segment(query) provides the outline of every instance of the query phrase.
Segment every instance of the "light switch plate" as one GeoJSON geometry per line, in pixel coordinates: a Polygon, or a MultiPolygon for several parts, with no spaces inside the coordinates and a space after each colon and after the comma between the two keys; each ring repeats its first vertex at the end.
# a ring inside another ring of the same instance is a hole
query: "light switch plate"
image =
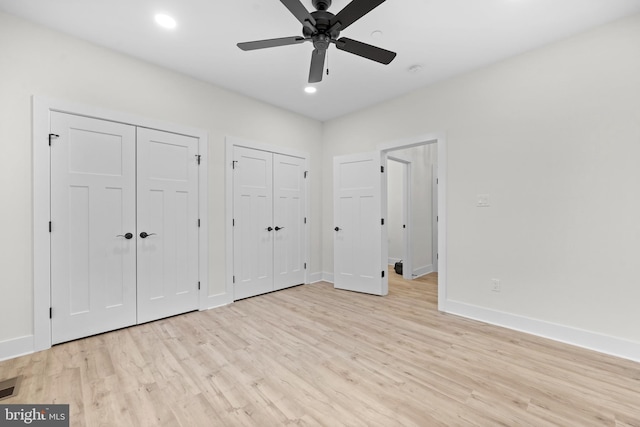
{"type": "Polygon", "coordinates": [[[490,206],[489,194],[478,194],[477,197],[477,207],[490,207],[491,205],[490,206]]]}

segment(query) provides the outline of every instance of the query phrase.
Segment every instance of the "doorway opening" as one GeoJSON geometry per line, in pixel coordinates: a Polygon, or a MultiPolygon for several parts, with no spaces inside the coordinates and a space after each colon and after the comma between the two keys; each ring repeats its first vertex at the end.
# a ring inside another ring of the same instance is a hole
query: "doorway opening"
{"type": "Polygon", "coordinates": [[[382,181],[382,197],[383,217],[388,219],[382,238],[383,258],[391,262],[401,257],[403,264],[402,278],[408,280],[438,272],[438,309],[443,312],[446,299],[446,172],[446,148],[444,135],[434,134],[414,137],[405,140],[393,142],[380,146],[381,160],[388,177],[382,181]]]}

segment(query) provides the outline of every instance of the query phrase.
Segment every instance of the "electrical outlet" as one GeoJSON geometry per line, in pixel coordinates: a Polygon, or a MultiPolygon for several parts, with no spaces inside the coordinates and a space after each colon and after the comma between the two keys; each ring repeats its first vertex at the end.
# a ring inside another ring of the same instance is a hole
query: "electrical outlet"
{"type": "Polygon", "coordinates": [[[492,291],[495,292],[500,292],[501,290],[501,286],[500,281],[501,280],[493,278],[495,279],[491,279],[492,285],[492,291]]]}

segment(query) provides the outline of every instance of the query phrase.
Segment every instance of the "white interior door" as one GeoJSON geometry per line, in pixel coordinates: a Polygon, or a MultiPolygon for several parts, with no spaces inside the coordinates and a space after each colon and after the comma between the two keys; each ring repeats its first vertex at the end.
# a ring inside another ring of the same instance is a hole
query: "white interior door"
{"type": "Polygon", "coordinates": [[[61,113],[51,112],[51,132],[60,136],[53,140],[51,151],[51,301],[53,313],[51,324],[52,343],[58,343],[136,324],[135,169],[135,127],[127,125],[61,113]]]}
{"type": "Polygon", "coordinates": [[[305,278],[304,273],[305,253],[304,246],[305,242],[304,235],[305,208],[304,191],[304,173],[305,164],[304,159],[280,154],[273,154],[274,226],[274,241],[273,258],[274,266],[273,289],[277,290],[304,283],[305,278]]]}
{"type": "MultiPolygon", "coordinates": [[[[380,235],[381,219],[381,183],[382,179],[380,155],[376,152],[334,157],[334,288],[386,296],[388,292],[388,280],[386,272],[386,260],[382,259],[382,245],[380,235]]],[[[383,233],[385,239],[387,234],[383,233]]]]}
{"type": "Polygon", "coordinates": [[[234,300],[245,298],[273,291],[273,240],[275,231],[273,221],[273,154],[268,152],[235,146],[233,150],[234,174],[233,179],[234,193],[233,204],[234,226],[233,230],[234,248],[234,300]]]}
{"type": "Polygon", "coordinates": [[[137,158],[138,164],[137,191],[138,307],[138,324],[198,309],[198,142],[196,138],[144,128],[137,128],[137,158]]]}

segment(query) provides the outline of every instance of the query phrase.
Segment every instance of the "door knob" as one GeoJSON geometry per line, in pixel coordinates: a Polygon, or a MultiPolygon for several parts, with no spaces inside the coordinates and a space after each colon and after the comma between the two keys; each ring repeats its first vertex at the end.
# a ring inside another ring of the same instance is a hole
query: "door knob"
{"type": "Polygon", "coordinates": [[[144,238],[148,238],[147,237],[152,235],[156,235],[156,233],[151,233],[141,232],[140,235],[140,237],[144,239],[144,238]]]}
{"type": "Polygon", "coordinates": [[[278,231],[285,228],[286,227],[282,227],[276,226],[275,229],[275,231],[278,231]]]}
{"type": "Polygon", "coordinates": [[[270,232],[271,231],[274,229],[270,226],[265,229],[270,232]]]}
{"type": "Polygon", "coordinates": [[[334,229],[337,233],[339,231],[342,229],[336,226],[334,229]]]}
{"type": "Polygon", "coordinates": [[[123,237],[128,240],[132,238],[133,236],[133,234],[131,233],[127,233],[123,235],[118,235],[115,237],[123,237]]]}

